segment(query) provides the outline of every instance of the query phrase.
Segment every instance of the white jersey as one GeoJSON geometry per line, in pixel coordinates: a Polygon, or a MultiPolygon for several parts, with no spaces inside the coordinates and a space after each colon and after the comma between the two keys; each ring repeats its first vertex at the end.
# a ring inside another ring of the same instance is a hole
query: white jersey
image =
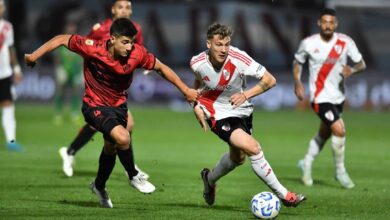
{"type": "Polygon", "coordinates": [[[0,19],[0,79],[3,79],[8,77],[12,75],[11,65],[10,62],[10,58],[9,47],[14,45],[14,37],[12,24],[3,19],[0,19]]]}
{"type": "Polygon", "coordinates": [[[314,104],[327,102],[334,104],[341,104],[345,99],[344,82],[344,78],[342,74],[343,66],[347,64],[347,57],[350,57],[352,61],[356,63],[362,61],[362,56],[358,50],[354,41],[346,35],[335,32],[332,38],[328,43],[321,39],[320,34],[316,34],[306,38],[301,41],[299,48],[295,55],[295,59],[301,64],[305,63],[307,58],[309,59],[309,69],[310,99],[314,104]]]}
{"type": "Polygon", "coordinates": [[[229,101],[230,96],[236,93],[244,92],[243,91],[245,76],[252,76],[260,80],[266,71],[265,67],[264,67],[255,61],[246,53],[230,45],[230,48],[227,58],[221,70],[215,70],[209,60],[208,51],[205,51],[194,57],[191,60],[190,66],[195,74],[197,80],[201,82],[200,87],[200,94],[199,103],[207,118],[213,121],[229,117],[248,117],[253,111],[253,105],[248,101],[246,101],[241,105],[233,109],[233,107],[229,101]]]}

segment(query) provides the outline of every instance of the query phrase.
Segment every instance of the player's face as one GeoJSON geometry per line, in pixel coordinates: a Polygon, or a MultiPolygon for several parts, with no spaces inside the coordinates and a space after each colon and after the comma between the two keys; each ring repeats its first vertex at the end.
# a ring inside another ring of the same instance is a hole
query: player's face
{"type": "Polygon", "coordinates": [[[229,47],[230,49],[231,38],[229,37],[223,37],[219,35],[214,35],[212,39],[207,40],[207,46],[209,50],[209,55],[211,59],[211,61],[213,61],[219,64],[223,64],[225,61],[228,55],[229,47]]]}
{"type": "Polygon", "coordinates": [[[112,11],[113,18],[114,20],[120,18],[130,18],[131,14],[132,16],[132,11],[131,2],[129,1],[124,0],[120,1],[116,1],[112,7],[111,11],[112,11]]]}
{"type": "Polygon", "coordinates": [[[129,37],[125,36],[112,36],[111,38],[111,42],[114,48],[114,56],[117,57],[125,57],[129,56],[133,46],[133,39],[129,37]]]}
{"type": "Polygon", "coordinates": [[[319,19],[318,24],[320,28],[321,34],[322,35],[328,38],[332,37],[333,33],[334,33],[336,28],[337,28],[337,20],[335,16],[329,15],[324,15],[319,19]]]}

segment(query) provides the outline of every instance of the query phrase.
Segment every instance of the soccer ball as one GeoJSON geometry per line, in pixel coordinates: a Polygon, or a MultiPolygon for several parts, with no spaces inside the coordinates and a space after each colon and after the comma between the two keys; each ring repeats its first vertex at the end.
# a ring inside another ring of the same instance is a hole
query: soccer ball
{"type": "Polygon", "coordinates": [[[257,194],[252,198],[251,203],[251,210],[254,216],[261,219],[271,219],[276,217],[279,213],[281,206],[279,198],[277,196],[270,192],[262,192],[257,194]]]}

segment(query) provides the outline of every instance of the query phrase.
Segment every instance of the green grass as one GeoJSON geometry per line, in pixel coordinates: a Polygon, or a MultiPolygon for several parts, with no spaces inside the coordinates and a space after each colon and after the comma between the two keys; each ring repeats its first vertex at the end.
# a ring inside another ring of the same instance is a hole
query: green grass
{"type": "MultiPolygon", "coordinates": [[[[134,146],[137,164],[151,175],[151,181],[157,186],[157,191],[151,195],[144,195],[129,186],[119,159],[107,186],[114,205],[114,209],[101,209],[96,199],[87,187],[95,177],[102,140],[99,135],[77,154],[74,178],[68,178],[63,175],[58,150],[60,146],[68,145],[80,127],[67,122],[62,126],[54,126],[51,122],[52,108],[47,106],[36,106],[18,105],[17,109],[18,129],[18,141],[23,144],[25,151],[21,153],[10,152],[5,149],[3,131],[0,135],[0,219],[254,219],[249,208],[251,197],[257,193],[269,190],[253,173],[247,162],[219,182],[215,207],[206,207],[202,197],[202,184],[199,173],[203,167],[213,167],[227,149],[226,145],[210,132],[204,134],[191,113],[178,113],[162,108],[145,107],[132,109],[135,120],[134,146]]],[[[291,190],[304,193],[309,199],[298,208],[282,208],[278,219],[387,219],[390,213],[388,206],[390,199],[389,191],[390,175],[390,121],[389,113],[345,112],[344,117],[347,127],[347,168],[356,185],[354,190],[343,190],[334,179],[334,170],[329,143],[315,162],[313,171],[314,183],[313,187],[305,187],[299,182],[300,173],[295,165],[306,151],[308,142],[317,129],[319,121],[311,111],[303,112],[288,111],[272,112],[257,111],[254,115],[254,125],[255,137],[261,144],[280,181],[291,190]]]]}

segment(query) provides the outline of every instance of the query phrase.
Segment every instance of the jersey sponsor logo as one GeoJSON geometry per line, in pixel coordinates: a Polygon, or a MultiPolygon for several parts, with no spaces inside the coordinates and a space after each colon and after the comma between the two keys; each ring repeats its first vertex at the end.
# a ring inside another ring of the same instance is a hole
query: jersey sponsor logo
{"type": "Polygon", "coordinates": [[[85,44],[89,46],[93,46],[94,42],[92,39],[86,39],[85,42],[85,44]]]}
{"type": "Polygon", "coordinates": [[[209,77],[207,76],[206,76],[202,78],[202,81],[210,81],[209,77]]]}
{"type": "Polygon", "coordinates": [[[334,115],[332,111],[330,110],[326,112],[324,116],[326,116],[324,117],[330,121],[333,121],[334,119],[334,115]]]}

